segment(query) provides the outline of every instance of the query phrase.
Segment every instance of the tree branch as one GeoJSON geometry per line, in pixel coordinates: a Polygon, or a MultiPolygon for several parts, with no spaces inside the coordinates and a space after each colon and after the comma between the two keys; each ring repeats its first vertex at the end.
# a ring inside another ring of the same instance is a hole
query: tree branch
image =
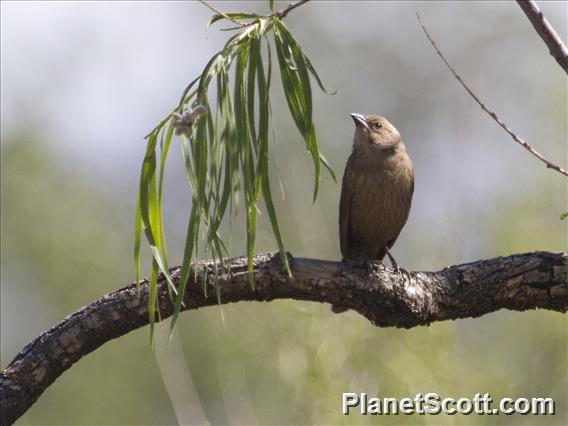
{"type": "Polygon", "coordinates": [[[274,13],[273,15],[279,16],[280,18],[284,18],[290,12],[296,8],[308,2],[310,0],[298,0],[296,1],[291,3],[287,5],[287,7],[279,11],[274,13]]]}
{"type": "Polygon", "coordinates": [[[422,22],[419,14],[417,13],[416,15],[421,26],[428,39],[447,67],[458,81],[481,108],[496,121],[498,125],[504,129],[513,139],[516,142],[522,146],[534,156],[546,164],[546,167],[554,170],[568,177],[568,171],[549,161],[541,154],[509,128],[495,113],[485,106],[485,105],[468,86],[457,73],[447,60],[439,49],[422,22]]]}
{"type": "Polygon", "coordinates": [[[199,0],[199,2],[207,7],[215,13],[232,22],[238,25],[238,27],[236,28],[243,27],[250,24],[244,24],[232,18],[223,12],[215,8],[209,4],[204,0],[199,0]]]}
{"type": "MultiPolygon", "coordinates": [[[[248,301],[270,301],[276,299],[292,299],[327,303],[348,307],[358,312],[377,326],[409,328],[437,321],[480,316],[503,308],[518,311],[540,308],[561,312],[568,311],[568,285],[566,281],[567,254],[562,253],[534,252],[452,266],[437,272],[410,272],[410,278],[381,266],[367,270],[353,267],[337,262],[289,257],[294,278],[289,279],[281,264],[278,254],[262,254],[254,257],[254,272],[257,290],[252,290],[248,281],[246,256],[225,260],[224,264],[231,272],[220,276],[221,303],[248,301]]],[[[148,324],[148,280],[143,280],[137,292],[136,284],[130,284],[84,307],[43,333],[23,349],[0,375],[0,391],[1,425],[10,424],[20,417],[37,399],[48,386],[83,356],[93,351],[106,342],[148,324]]],[[[215,294],[212,263],[200,263],[197,268],[197,279],[188,283],[184,311],[218,304],[215,294]],[[203,274],[207,274],[210,297],[205,297],[202,286],[203,274]]],[[[173,308],[165,280],[161,277],[158,288],[161,319],[169,318],[173,308]]],[[[179,285],[180,267],[171,270],[171,279],[179,285]]],[[[195,278],[195,269],[191,276],[195,278]]]]}
{"type": "MultiPolygon", "coordinates": [[[[255,22],[242,23],[232,18],[226,14],[214,8],[204,0],[198,0],[203,4],[213,11],[226,19],[238,24],[238,27],[222,28],[221,31],[229,31],[238,30],[250,26],[255,22]]],[[[286,17],[288,13],[289,13],[296,8],[306,3],[311,0],[298,0],[288,4],[285,8],[284,8],[269,15],[268,17],[278,17],[282,19],[286,17]]]]}
{"type": "Polygon", "coordinates": [[[517,2],[532,24],[535,30],[547,46],[551,55],[555,58],[558,63],[568,75],[568,49],[563,42],[554,29],[547,20],[534,0],[517,0],[517,2]]]}

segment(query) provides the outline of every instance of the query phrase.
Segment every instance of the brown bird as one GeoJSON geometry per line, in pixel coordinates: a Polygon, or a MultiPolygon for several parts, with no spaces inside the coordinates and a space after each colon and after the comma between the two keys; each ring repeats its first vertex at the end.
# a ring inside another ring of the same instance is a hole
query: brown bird
{"type": "Polygon", "coordinates": [[[385,118],[378,115],[363,115],[355,113],[351,114],[356,126],[351,153],[344,172],[340,202],[339,220],[341,251],[344,261],[360,262],[366,265],[372,261],[381,261],[387,254],[395,270],[399,270],[397,264],[389,252],[406,222],[409,215],[414,188],[414,176],[412,164],[398,130],[385,118]]]}

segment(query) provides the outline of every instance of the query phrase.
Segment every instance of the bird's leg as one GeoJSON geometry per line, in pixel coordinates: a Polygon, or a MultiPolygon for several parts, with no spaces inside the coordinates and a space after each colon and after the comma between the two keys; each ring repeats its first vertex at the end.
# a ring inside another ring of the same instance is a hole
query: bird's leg
{"type": "Polygon", "coordinates": [[[385,266],[382,260],[376,259],[370,259],[366,252],[364,252],[363,255],[363,259],[361,262],[361,268],[368,269],[366,270],[376,269],[385,268],[385,266]]]}
{"type": "Polygon", "coordinates": [[[385,246],[385,249],[390,261],[393,268],[397,273],[399,270],[398,264],[390,252],[388,246],[385,246]]]}
{"type": "Polygon", "coordinates": [[[399,267],[396,261],[390,252],[388,246],[385,246],[386,252],[388,256],[392,266],[395,271],[395,272],[399,273],[400,272],[403,276],[404,278],[405,273],[408,278],[409,283],[411,278],[410,272],[403,268],[399,267]]]}
{"type": "Polygon", "coordinates": [[[371,264],[366,253],[363,254],[363,259],[361,263],[361,268],[368,270],[370,269],[371,264]]]}

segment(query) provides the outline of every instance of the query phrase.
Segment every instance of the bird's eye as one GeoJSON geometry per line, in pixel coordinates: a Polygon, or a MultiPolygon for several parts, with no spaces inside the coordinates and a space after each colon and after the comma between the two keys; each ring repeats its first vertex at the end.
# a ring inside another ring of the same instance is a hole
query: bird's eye
{"type": "Polygon", "coordinates": [[[374,122],[370,124],[373,129],[377,129],[383,126],[382,125],[380,122],[379,122],[374,122]]]}

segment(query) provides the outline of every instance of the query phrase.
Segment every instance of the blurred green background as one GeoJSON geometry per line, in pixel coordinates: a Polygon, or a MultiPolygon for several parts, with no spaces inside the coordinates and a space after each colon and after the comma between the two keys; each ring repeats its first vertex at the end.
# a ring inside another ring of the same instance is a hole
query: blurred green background
{"type": "MultiPolygon", "coordinates": [[[[353,312],[334,316],[327,305],[278,300],[270,303],[241,303],[223,307],[224,323],[218,307],[182,314],[176,340],[165,349],[159,340],[155,353],[149,348],[147,327],[105,345],[64,373],[20,420],[19,424],[257,424],[567,424],[567,316],[543,311],[519,313],[501,311],[481,318],[440,323],[408,330],[376,328],[353,312]],[[341,392],[362,392],[383,397],[403,397],[430,392],[455,398],[488,392],[493,397],[553,397],[558,405],[556,416],[341,416],[341,392]]],[[[187,82],[195,77],[228,36],[216,27],[204,30],[211,11],[196,2],[64,2],[1,2],[1,368],[31,339],[80,307],[133,280],[132,245],[136,191],[146,132],[174,106],[187,82]]],[[[381,113],[399,128],[415,165],[416,186],[413,210],[393,253],[406,269],[435,270],[451,264],[533,250],[565,251],[567,226],[558,219],[567,202],[566,178],[546,168],[515,143],[467,96],[430,47],[415,18],[417,10],[451,63],[484,101],[510,126],[554,162],[567,167],[567,78],[515,2],[317,2],[308,3],[285,18],[335,97],[314,93],[315,119],[323,150],[340,176],[349,152],[353,130],[349,112],[381,113]]],[[[287,249],[297,256],[330,259],[339,259],[337,220],[339,187],[325,176],[318,201],[312,205],[312,166],[283,101],[279,79],[273,78],[273,102],[277,144],[270,146],[275,185],[280,174],[286,196],[277,205],[287,249]]],[[[172,264],[180,263],[190,199],[179,151],[174,147],[167,174],[165,201],[166,229],[172,264]]],[[[567,2],[540,2],[542,10],[565,41],[567,30],[567,2]]],[[[268,12],[267,2],[215,2],[224,11],[268,12]]],[[[262,215],[257,239],[257,252],[276,250],[267,218],[262,215]]],[[[243,254],[243,217],[234,222],[232,240],[234,254],[243,254]]]]}

